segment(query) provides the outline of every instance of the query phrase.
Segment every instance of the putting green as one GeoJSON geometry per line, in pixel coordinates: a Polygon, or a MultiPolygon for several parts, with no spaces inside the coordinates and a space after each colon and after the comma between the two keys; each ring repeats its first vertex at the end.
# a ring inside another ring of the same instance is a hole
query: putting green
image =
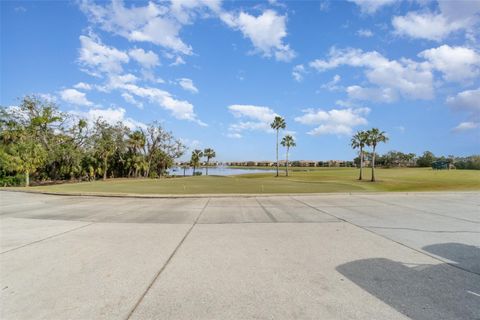
{"type": "MultiPolygon", "coordinates": [[[[114,179],[103,181],[87,182],[35,187],[29,187],[33,191],[39,191],[65,193],[104,193],[127,194],[234,194],[301,193],[361,192],[378,191],[469,191],[480,190],[480,171],[470,170],[447,170],[437,171],[429,168],[381,169],[376,169],[377,183],[370,182],[370,169],[364,169],[364,176],[367,180],[357,181],[358,170],[353,168],[324,168],[307,171],[303,168],[297,168],[286,178],[283,171],[281,177],[276,178],[273,173],[260,173],[225,177],[221,176],[205,176],[152,179],[114,179]]],[[[21,190],[26,188],[16,188],[21,190]]]]}

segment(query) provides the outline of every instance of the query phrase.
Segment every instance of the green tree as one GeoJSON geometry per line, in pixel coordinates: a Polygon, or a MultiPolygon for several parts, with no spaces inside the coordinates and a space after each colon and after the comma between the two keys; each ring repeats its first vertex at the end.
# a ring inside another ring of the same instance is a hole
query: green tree
{"type": "Polygon", "coordinates": [[[270,125],[272,129],[276,130],[276,177],[280,176],[279,175],[279,168],[278,151],[278,147],[279,143],[278,139],[279,131],[280,129],[284,129],[286,128],[286,124],[285,119],[279,116],[276,116],[273,121],[270,125]]]}
{"type": "Polygon", "coordinates": [[[1,108],[0,113],[0,134],[4,156],[9,170],[12,171],[17,171],[25,175],[25,185],[30,186],[30,175],[35,172],[44,165],[50,153],[52,153],[54,139],[56,131],[62,132],[65,119],[65,115],[61,113],[53,102],[47,100],[43,100],[35,96],[25,96],[17,107],[1,108]]]}
{"type": "Polygon", "coordinates": [[[286,176],[290,175],[288,169],[289,163],[288,157],[290,148],[295,147],[296,145],[295,139],[291,135],[287,135],[282,139],[281,144],[282,146],[287,148],[286,155],[286,176]]]}
{"type": "Polygon", "coordinates": [[[203,155],[207,158],[206,167],[206,175],[208,175],[208,170],[210,159],[211,159],[216,157],[216,153],[215,153],[214,149],[210,148],[207,148],[203,151],[203,155]]]}
{"type": "Polygon", "coordinates": [[[373,129],[367,131],[368,137],[367,141],[367,145],[372,147],[372,175],[371,180],[372,182],[376,181],[375,176],[375,159],[376,155],[375,151],[378,144],[382,142],[385,143],[390,139],[386,136],[384,131],[381,131],[377,128],[371,128],[373,129]]]}
{"type": "Polygon", "coordinates": [[[200,160],[203,156],[203,152],[201,150],[195,149],[196,150],[192,151],[191,160],[190,162],[193,167],[193,175],[195,175],[196,166],[197,168],[200,164],[200,160]]]}
{"type": "MultiPolygon", "coordinates": [[[[106,180],[110,168],[109,163],[113,156],[118,152],[123,154],[125,136],[128,132],[128,129],[121,122],[114,126],[101,119],[97,119],[94,126],[94,132],[92,141],[95,156],[98,158],[101,165],[101,169],[103,176],[103,180],[106,180]]],[[[123,163],[124,162],[120,154],[119,160],[123,163]]]]}
{"type": "Polygon", "coordinates": [[[420,156],[417,160],[417,165],[420,167],[431,167],[432,165],[432,161],[433,163],[436,159],[435,155],[431,152],[429,151],[425,151],[422,156],[420,156]]]}
{"type": "Polygon", "coordinates": [[[146,138],[144,133],[140,130],[136,130],[128,135],[127,145],[130,150],[130,163],[131,167],[134,171],[134,177],[138,177],[141,170],[144,170],[146,166],[145,158],[142,152],[145,146],[146,142],[146,138]]]}
{"type": "Polygon", "coordinates": [[[368,139],[368,135],[367,132],[363,131],[359,131],[352,137],[351,142],[351,147],[354,149],[359,149],[360,171],[358,180],[362,180],[362,173],[364,161],[364,148],[366,145],[368,139]]]}

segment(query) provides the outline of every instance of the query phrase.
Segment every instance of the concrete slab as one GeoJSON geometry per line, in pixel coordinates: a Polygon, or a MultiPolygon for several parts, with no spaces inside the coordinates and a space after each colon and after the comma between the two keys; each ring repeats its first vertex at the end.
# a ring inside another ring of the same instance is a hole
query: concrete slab
{"type": "Polygon", "coordinates": [[[126,319],[139,301],[133,318],[146,319],[245,319],[258,318],[293,319],[403,319],[479,319],[480,275],[480,237],[477,210],[480,203],[480,193],[412,193],[300,196],[152,199],[56,196],[0,192],[0,249],[5,250],[0,257],[0,319],[126,319]],[[181,242],[204,207],[199,222],[181,242]]]}
{"type": "Polygon", "coordinates": [[[180,241],[190,226],[186,225],[140,224],[94,224],[89,226],[12,251],[0,255],[1,272],[0,277],[1,289],[0,294],[2,319],[125,319],[180,241]]]}
{"type": "Polygon", "coordinates": [[[88,222],[73,221],[41,220],[10,218],[0,219],[0,253],[10,250],[57,235],[88,225],[88,222]]]}
{"type": "MultiPolygon", "coordinates": [[[[198,223],[205,224],[230,223],[269,223],[274,222],[268,215],[262,207],[257,203],[257,205],[245,206],[241,205],[237,206],[209,206],[205,209],[198,223]]],[[[230,201],[231,204],[235,202],[230,201]]]]}
{"type": "Polygon", "coordinates": [[[478,309],[478,297],[467,293],[466,287],[477,293],[480,289],[480,278],[473,275],[465,275],[456,268],[439,264],[439,261],[346,223],[322,223],[318,224],[247,224],[225,225],[197,225],[133,314],[133,319],[152,319],[161,315],[162,319],[368,319],[406,319],[410,312],[416,315],[415,319],[468,319],[473,317],[478,309]],[[381,279],[375,278],[376,273],[369,273],[365,266],[375,266],[375,270],[392,265],[401,270],[400,277],[395,273],[389,276],[387,268],[380,274],[381,279]],[[421,287],[428,282],[428,286],[400,297],[394,294],[396,290],[403,293],[421,287]],[[364,284],[363,272],[357,277],[356,268],[363,270],[369,277],[364,284]],[[430,306],[428,310],[421,309],[426,305],[430,306]],[[451,301],[446,304],[442,303],[447,299],[451,301]],[[441,293],[438,300],[438,289],[441,293]]]}

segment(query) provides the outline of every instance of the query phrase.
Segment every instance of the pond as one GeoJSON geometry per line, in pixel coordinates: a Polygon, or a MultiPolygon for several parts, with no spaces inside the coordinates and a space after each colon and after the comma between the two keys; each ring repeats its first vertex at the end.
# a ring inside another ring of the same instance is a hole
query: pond
{"type": "MultiPolygon", "coordinates": [[[[275,168],[269,169],[265,169],[247,168],[249,169],[241,168],[236,168],[222,167],[208,167],[208,174],[211,175],[224,176],[244,174],[261,173],[267,173],[271,172],[271,173],[275,172],[275,168]]],[[[170,175],[180,176],[184,175],[184,169],[180,167],[174,167],[169,170],[170,175]]],[[[186,168],[185,171],[185,176],[191,176],[193,172],[193,168],[186,168]]],[[[202,172],[202,176],[206,174],[206,168],[197,168],[195,172],[202,172]]]]}

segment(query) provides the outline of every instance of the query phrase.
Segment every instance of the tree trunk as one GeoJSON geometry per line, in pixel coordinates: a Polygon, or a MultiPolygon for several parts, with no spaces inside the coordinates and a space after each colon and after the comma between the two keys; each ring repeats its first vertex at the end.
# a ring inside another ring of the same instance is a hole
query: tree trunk
{"type": "Polygon", "coordinates": [[[27,170],[25,173],[25,186],[28,187],[29,187],[30,183],[29,175],[29,171],[27,170]]]}
{"type": "Polygon", "coordinates": [[[192,176],[195,176],[195,164],[193,167],[193,171],[192,176]]]}
{"type": "Polygon", "coordinates": [[[206,170],[206,174],[208,177],[208,169],[209,163],[209,159],[207,156],[206,170]]]}
{"type": "Polygon", "coordinates": [[[289,175],[288,168],[289,161],[288,160],[289,149],[287,146],[286,161],[286,176],[287,176],[289,175]]]}
{"type": "Polygon", "coordinates": [[[362,175],[363,163],[364,157],[363,152],[363,148],[361,148],[360,151],[360,170],[359,179],[357,180],[362,180],[362,175]]]}
{"type": "Polygon", "coordinates": [[[377,181],[375,179],[375,144],[373,147],[372,164],[372,174],[371,181],[373,182],[377,181]]]}
{"type": "Polygon", "coordinates": [[[108,170],[107,158],[105,158],[104,161],[104,165],[103,180],[105,181],[107,178],[107,168],[108,170]]]}
{"type": "Polygon", "coordinates": [[[276,135],[276,177],[280,176],[279,175],[279,169],[278,152],[278,131],[279,131],[277,128],[276,135]]]}

